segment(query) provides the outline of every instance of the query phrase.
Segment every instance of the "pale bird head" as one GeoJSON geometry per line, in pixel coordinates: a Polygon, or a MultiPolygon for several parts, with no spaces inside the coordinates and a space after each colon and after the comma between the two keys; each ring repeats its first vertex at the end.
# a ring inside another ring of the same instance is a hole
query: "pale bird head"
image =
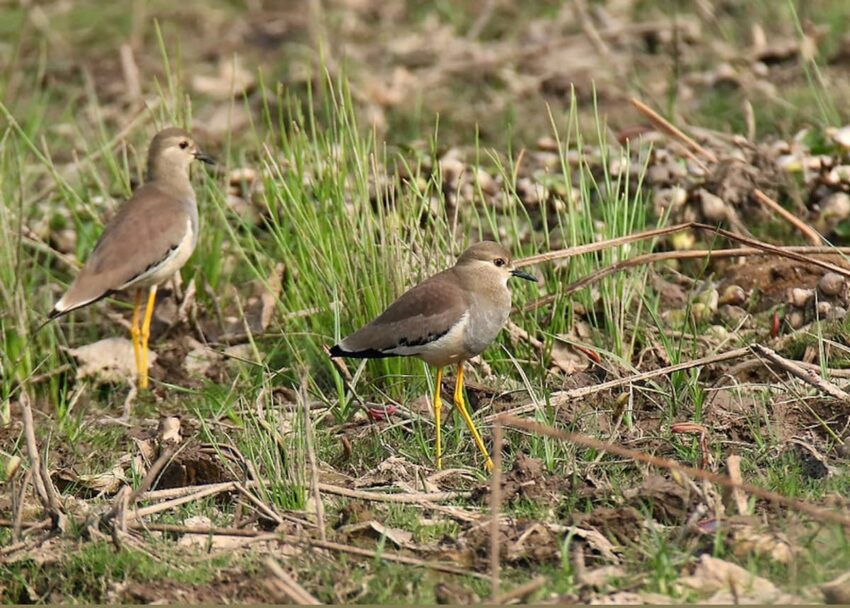
{"type": "Polygon", "coordinates": [[[532,275],[514,268],[510,252],[498,243],[491,241],[482,241],[471,246],[461,254],[456,264],[457,268],[477,282],[506,285],[508,280],[512,276],[535,282],[538,280],[532,275]]]}
{"type": "Polygon", "coordinates": [[[214,164],[214,159],[202,152],[192,137],[186,130],[174,126],[163,130],[156,134],[150,145],[148,155],[148,173],[151,180],[176,174],[188,176],[189,165],[196,159],[207,164],[214,164]]]}

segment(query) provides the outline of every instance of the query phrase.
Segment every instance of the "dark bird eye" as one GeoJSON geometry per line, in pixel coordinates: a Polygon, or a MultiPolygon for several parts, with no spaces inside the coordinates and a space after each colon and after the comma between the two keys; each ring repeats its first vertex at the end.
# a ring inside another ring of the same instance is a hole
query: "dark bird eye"
{"type": "Polygon", "coordinates": [[[184,149],[188,148],[189,144],[188,141],[181,141],[179,145],[180,149],[184,149]]]}
{"type": "Polygon", "coordinates": [[[506,265],[506,263],[505,259],[501,258],[497,258],[494,262],[494,264],[498,267],[502,267],[506,265]]]}

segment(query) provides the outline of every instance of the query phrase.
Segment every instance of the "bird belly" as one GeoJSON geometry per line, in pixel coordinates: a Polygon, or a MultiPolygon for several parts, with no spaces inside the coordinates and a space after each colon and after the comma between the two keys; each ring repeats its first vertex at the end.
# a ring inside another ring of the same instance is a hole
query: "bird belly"
{"type": "Polygon", "coordinates": [[[462,361],[474,355],[466,351],[464,335],[469,322],[469,313],[467,312],[453,325],[449,331],[439,338],[431,342],[413,347],[398,347],[392,350],[393,354],[405,356],[415,356],[436,367],[441,367],[462,361]]]}
{"type": "Polygon", "coordinates": [[[187,221],[187,229],[181,241],[161,260],[149,268],[145,272],[126,284],[121,286],[119,290],[148,287],[161,284],[169,278],[185,264],[193,252],[196,240],[191,219],[187,221]]]}
{"type": "Polygon", "coordinates": [[[465,350],[472,356],[479,354],[489,346],[496,338],[507,320],[510,307],[481,307],[468,325],[464,337],[465,350]]]}

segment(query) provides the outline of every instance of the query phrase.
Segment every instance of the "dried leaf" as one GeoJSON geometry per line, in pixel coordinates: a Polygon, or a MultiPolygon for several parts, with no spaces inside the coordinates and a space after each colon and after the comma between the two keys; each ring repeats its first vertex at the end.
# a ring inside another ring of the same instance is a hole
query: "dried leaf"
{"type": "Polygon", "coordinates": [[[111,495],[116,493],[127,481],[123,467],[119,462],[109,471],[99,473],[79,475],[68,471],[59,471],[55,474],[56,480],[59,485],[70,485],[87,490],[96,495],[105,494],[111,495]]]}
{"type": "Polygon", "coordinates": [[[239,97],[254,86],[255,80],[254,74],[243,67],[239,61],[233,60],[219,63],[217,75],[209,75],[195,74],[192,79],[192,86],[196,92],[221,100],[239,97]]]}
{"type": "Polygon", "coordinates": [[[260,317],[260,329],[264,332],[268,327],[276,307],[276,303],[280,297],[284,267],[283,263],[278,263],[267,279],[268,288],[263,290],[261,297],[262,306],[260,317]]]}
{"type": "Polygon", "coordinates": [[[400,548],[409,548],[412,544],[413,534],[405,530],[386,526],[375,520],[368,521],[344,526],[338,529],[339,532],[347,534],[350,536],[364,534],[380,538],[385,537],[400,548]]]}
{"type": "Polygon", "coordinates": [[[191,338],[187,338],[187,342],[192,348],[187,354],[183,362],[183,366],[188,375],[193,376],[201,377],[205,376],[211,367],[222,360],[221,354],[205,345],[191,338]]]}
{"type": "MultiPolygon", "coordinates": [[[[217,550],[232,549],[244,545],[246,541],[244,537],[216,534],[212,535],[206,534],[197,534],[187,533],[180,538],[177,544],[182,547],[193,547],[200,548],[204,550],[217,550]]],[[[185,526],[194,528],[213,527],[212,519],[199,515],[190,517],[183,522],[185,526]]]]}
{"type": "Polygon", "coordinates": [[[743,557],[753,554],[764,557],[768,557],[773,560],[782,563],[790,563],[793,556],[793,548],[787,538],[782,533],[760,532],[753,526],[744,526],[734,530],[732,537],[732,548],[734,556],[743,557]]]}
{"type": "MultiPolygon", "coordinates": [[[[132,342],[125,338],[112,337],[79,347],[65,350],[81,363],[77,371],[77,379],[91,378],[100,383],[122,383],[136,375],[135,357],[132,342]]],[[[157,357],[155,352],[149,350],[149,361],[152,366],[157,357]]]]}
{"type": "Polygon", "coordinates": [[[613,578],[619,578],[625,576],[625,572],[620,566],[608,565],[589,570],[581,574],[580,583],[586,586],[601,588],[607,585],[609,580],[613,578]]]}
{"type": "Polygon", "coordinates": [[[777,602],[786,603],[797,603],[795,598],[782,593],[773,583],[748,571],[742,567],[724,560],[712,557],[707,554],[703,554],[693,574],[679,580],[680,584],[703,593],[714,594],[707,603],[757,603],[768,604],[777,602]]]}

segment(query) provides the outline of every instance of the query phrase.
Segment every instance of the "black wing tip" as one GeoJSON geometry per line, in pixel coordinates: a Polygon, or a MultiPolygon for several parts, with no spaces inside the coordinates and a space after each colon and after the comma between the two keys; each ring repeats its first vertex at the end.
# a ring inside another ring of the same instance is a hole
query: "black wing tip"
{"type": "Polygon", "coordinates": [[[352,351],[344,350],[339,343],[330,348],[329,353],[332,358],[342,357],[360,359],[364,359],[385,358],[395,356],[375,349],[368,349],[356,351],[352,351]]]}

